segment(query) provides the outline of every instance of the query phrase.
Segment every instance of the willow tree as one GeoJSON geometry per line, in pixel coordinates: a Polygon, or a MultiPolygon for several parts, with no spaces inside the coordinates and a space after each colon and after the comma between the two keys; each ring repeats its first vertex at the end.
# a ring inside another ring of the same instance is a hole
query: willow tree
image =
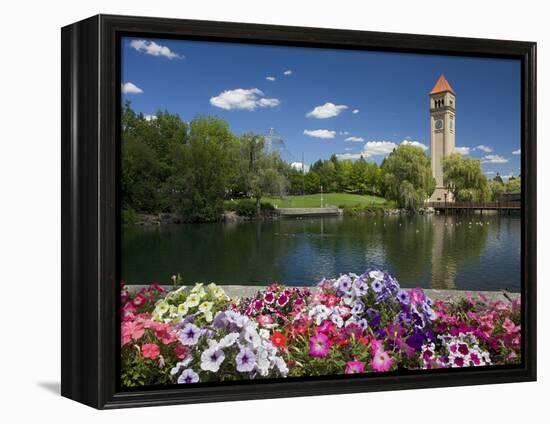
{"type": "Polygon", "coordinates": [[[491,196],[491,191],[488,185],[487,179],[481,168],[481,162],[476,159],[464,157],[457,153],[451,153],[443,159],[442,163],[444,184],[456,200],[463,201],[483,201],[488,200],[491,196]]]}
{"type": "Polygon", "coordinates": [[[431,194],[435,187],[435,180],[432,175],[430,159],[420,147],[410,145],[402,144],[392,151],[382,163],[381,168],[384,175],[385,191],[386,198],[396,201],[400,207],[408,208],[413,210],[419,207],[431,194]]]}

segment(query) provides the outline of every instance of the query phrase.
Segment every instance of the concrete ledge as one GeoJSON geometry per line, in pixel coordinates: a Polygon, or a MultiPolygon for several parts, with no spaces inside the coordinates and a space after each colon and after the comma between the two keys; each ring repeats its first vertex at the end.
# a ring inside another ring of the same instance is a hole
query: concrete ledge
{"type": "MultiPolygon", "coordinates": [[[[513,293],[505,291],[495,291],[453,290],[431,289],[423,289],[427,296],[435,300],[451,301],[465,297],[468,292],[475,298],[477,294],[484,296],[490,301],[511,301],[520,298],[520,293],[513,293]]],[[[232,285],[219,285],[230,298],[237,298],[250,297],[254,295],[256,291],[264,289],[267,286],[254,286],[232,285]]],[[[149,286],[145,285],[127,285],[129,291],[134,292],[149,286]]],[[[168,285],[162,285],[162,287],[169,291],[174,290],[174,286],[168,285]]],[[[300,287],[307,288],[314,290],[315,286],[311,287],[300,287]]],[[[186,286],[190,288],[193,286],[186,286]]]]}
{"type": "Polygon", "coordinates": [[[306,217],[315,216],[338,216],[343,214],[343,210],[336,207],[325,207],[321,208],[277,208],[276,210],[281,217],[298,217],[302,216],[306,217]]]}

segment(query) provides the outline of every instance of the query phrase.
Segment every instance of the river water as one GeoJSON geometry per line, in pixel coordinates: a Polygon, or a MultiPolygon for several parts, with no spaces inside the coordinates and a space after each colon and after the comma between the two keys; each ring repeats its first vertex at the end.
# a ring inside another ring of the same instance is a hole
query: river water
{"type": "Polygon", "coordinates": [[[129,284],[144,284],[154,281],[169,284],[172,274],[180,273],[185,284],[197,282],[215,282],[219,284],[264,285],[274,281],[289,285],[314,285],[324,277],[333,278],[348,272],[360,273],[368,269],[386,270],[396,276],[403,287],[474,290],[501,290],[520,291],[520,216],[504,216],[485,214],[468,216],[427,215],[368,217],[335,217],[292,219],[262,222],[166,225],[155,227],[124,228],[122,236],[121,269],[122,279],[129,284]]]}

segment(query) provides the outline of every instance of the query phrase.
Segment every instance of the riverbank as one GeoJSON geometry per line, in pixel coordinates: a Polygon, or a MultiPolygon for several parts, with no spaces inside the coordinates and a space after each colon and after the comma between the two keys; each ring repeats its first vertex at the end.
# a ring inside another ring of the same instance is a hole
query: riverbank
{"type": "MultiPolygon", "coordinates": [[[[345,206],[341,208],[336,207],[314,208],[279,208],[267,210],[262,210],[259,215],[241,215],[235,211],[225,211],[220,217],[219,222],[273,221],[273,220],[304,217],[327,216],[385,216],[408,215],[418,215],[437,214],[439,212],[430,207],[424,208],[420,208],[415,211],[402,208],[389,208],[378,206],[373,207],[357,206],[353,207],[345,206]]],[[[184,220],[179,214],[173,213],[160,213],[156,214],[140,213],[136,213],[133,222],[128,224],[139,226],[149,226],[193,223],[184,220]]]]}
{"type": "MultiPolygon", "coordinates": [[[[489,302],[498,301],[510,302],[521,298],[521,294],[504,291],[486,291],[435,289],[422,289],[426,295],[434,300],[441,300],[445,302],[450,302],[471,296],[476,297],[478,296],[485,297],[489,302]]],[[[264,290],[265,286],[222,285],[221,285],[220,286],[231,299],[239,299],[252,297],[258,290],[264,290]]],[[[150,287],[147,285],[126,285],[128,291],[134,293],[144,288],[150,287]]],[[[162,285],[161,287],[168,291],[176,289],[173,285],[162,285]]],[[[193,286],[184,286],[190,289],[193,286]]],[[[311,290],[316,287],[309,287],[311,290]]],[[[307,287],[297,287],[303,289],[307,287]]],[[[412,289],[405,289],[404,290],[409,291],[412,289]]]]}

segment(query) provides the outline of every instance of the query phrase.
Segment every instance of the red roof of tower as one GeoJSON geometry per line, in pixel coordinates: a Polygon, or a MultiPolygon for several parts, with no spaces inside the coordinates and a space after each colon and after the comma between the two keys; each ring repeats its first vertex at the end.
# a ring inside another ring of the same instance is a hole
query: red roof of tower
{"type": "Polygon", "coordinates": [[[441,75],[432,89],[430,93],[431,94],[435,94],[445,92],[450,92],[454,94],[455,94],[453,90],[450,85],[446,79],[444,75],[441,75]]]}

